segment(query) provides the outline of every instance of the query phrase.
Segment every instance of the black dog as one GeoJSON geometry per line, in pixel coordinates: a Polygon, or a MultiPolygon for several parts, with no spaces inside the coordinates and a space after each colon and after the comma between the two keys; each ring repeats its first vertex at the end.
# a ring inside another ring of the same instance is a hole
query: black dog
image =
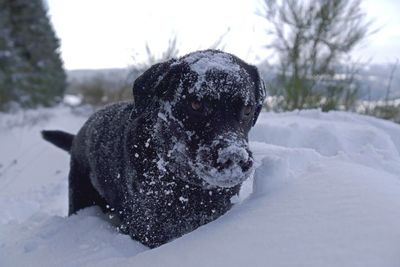
{"type": "Polygon", "coordinates": [[[71,168],[69,176],[69,215],[89,206],[98,205],[105,211],[113,211],[121,221],[121,230],[150,247],[159,246],[221,216],[231,207],[231,198],[238,193],[242,182],[253,173],[253,159],[248,147],[248,133],[259,115],[265,96],[264,90],[257,69],[230,54],[214,50],[193,52],[181,58],[154,65],[136,80],[133,88],[134,102],[119,103],[106,107],[92,115],[76,136],[59,131],[42,131],[43,138],[71,153],[71,168]]]}

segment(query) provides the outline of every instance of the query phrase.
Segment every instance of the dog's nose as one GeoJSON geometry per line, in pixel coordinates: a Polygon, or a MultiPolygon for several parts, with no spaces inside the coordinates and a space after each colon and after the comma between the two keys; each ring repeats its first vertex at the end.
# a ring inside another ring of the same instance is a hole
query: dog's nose
{"type": "Polygon", "coordinates": [[[219,171],[236,167],[240,167],[243,172],[247,172],[253,165],[253,161],[251,155],[251,153],[244,144],[238,144],[224,141],[213,144],[213,150],[214,152],[212,157],[213,159],[214,165],[219,171]]]}
{"type": "Polygon", "coordinates": [[[253,165],[253,161],[251,160],[247,160],[245,161],[243,160],[239,162],[239,166],[240,166],[243,172],[247,172],[253,165]]]}
{"type": "Polygon", "coordinates": [[[239,160],[239,161],[233,157],[232,159],[230,158],[223,162],[218,162],[217,160],[216,167],[219,170],[217,171],[222,171],[223,169],[227,169],[232,167],[236,164],[241,168],[243,172],[247,172],[253,165],[253,161],[251,159],[243,160],[239,160]]]}

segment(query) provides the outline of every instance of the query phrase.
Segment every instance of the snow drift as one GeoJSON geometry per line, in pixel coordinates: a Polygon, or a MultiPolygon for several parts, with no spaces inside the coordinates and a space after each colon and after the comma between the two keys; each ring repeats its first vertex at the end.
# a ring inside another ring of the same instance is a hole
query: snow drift
{"type": "Polygon", "coordinates": [[[83,210],[78,215],[67,217],[67,193],[68,155],[40,139],[40,130],[44,128],[62,129],[73,132],[77,131],[86,118],[65,108],[25,112],[12,115],[0,114],[0,266],[226,266],[400,266],[400,260],[400,144],[400,126],[373,118],[340,112],[323,113],[319,111],[307,111],[278,114],[268,113],[261,114],[256,127],[251,131],[250,144],[256,160],[256,170],[253,181],[247,181],[235,206],[224,216],[184,236],[158,248],[151,250],[119,233],[95,207],[83,210]]]}

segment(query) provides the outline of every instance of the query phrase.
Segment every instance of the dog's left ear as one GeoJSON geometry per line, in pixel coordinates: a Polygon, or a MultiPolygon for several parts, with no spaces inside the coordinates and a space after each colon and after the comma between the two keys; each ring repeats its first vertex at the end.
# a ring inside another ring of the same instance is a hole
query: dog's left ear
{"type": "Polygon", "coordinates": [[[265,86],[263,81],[260,77],[258,70],[255,66],[249,65],[248,64],[247,70],[251,77],[254,82],[255,87],[255,91],[256,107],[253,120],[253,124],[252,125],[254,126],[262,109],[266,95],[266,91],[265,86]]]}
{"type": "Polygon", "coordinates": [[[133,91],[134,100],[136,109],[141,112],[147,107],[151,105],[151,102],[156,95],[157,97],[159,84],[169,72],[172,63],[176,61],[175,59],[171,59],[171,60],[153,65],[135,80],[132,91],[133,91]]]}

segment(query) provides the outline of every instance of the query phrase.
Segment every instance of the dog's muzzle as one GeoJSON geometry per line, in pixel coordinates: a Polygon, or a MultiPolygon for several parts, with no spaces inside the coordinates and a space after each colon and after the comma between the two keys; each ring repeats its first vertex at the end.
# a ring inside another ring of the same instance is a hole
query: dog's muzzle
{"type": "Polygon", "coordinates": [[[253,160],[251,152],[249,150],[247,141],[235,135],[230,136],[220,136],[213,141],[210,145],[203,145],[199,148],[196,160],[196,173],[203,181],[212,186],[225,187],[227,188],[232,187],[241,183],[249,177],[253,172],[253,160]]]}

